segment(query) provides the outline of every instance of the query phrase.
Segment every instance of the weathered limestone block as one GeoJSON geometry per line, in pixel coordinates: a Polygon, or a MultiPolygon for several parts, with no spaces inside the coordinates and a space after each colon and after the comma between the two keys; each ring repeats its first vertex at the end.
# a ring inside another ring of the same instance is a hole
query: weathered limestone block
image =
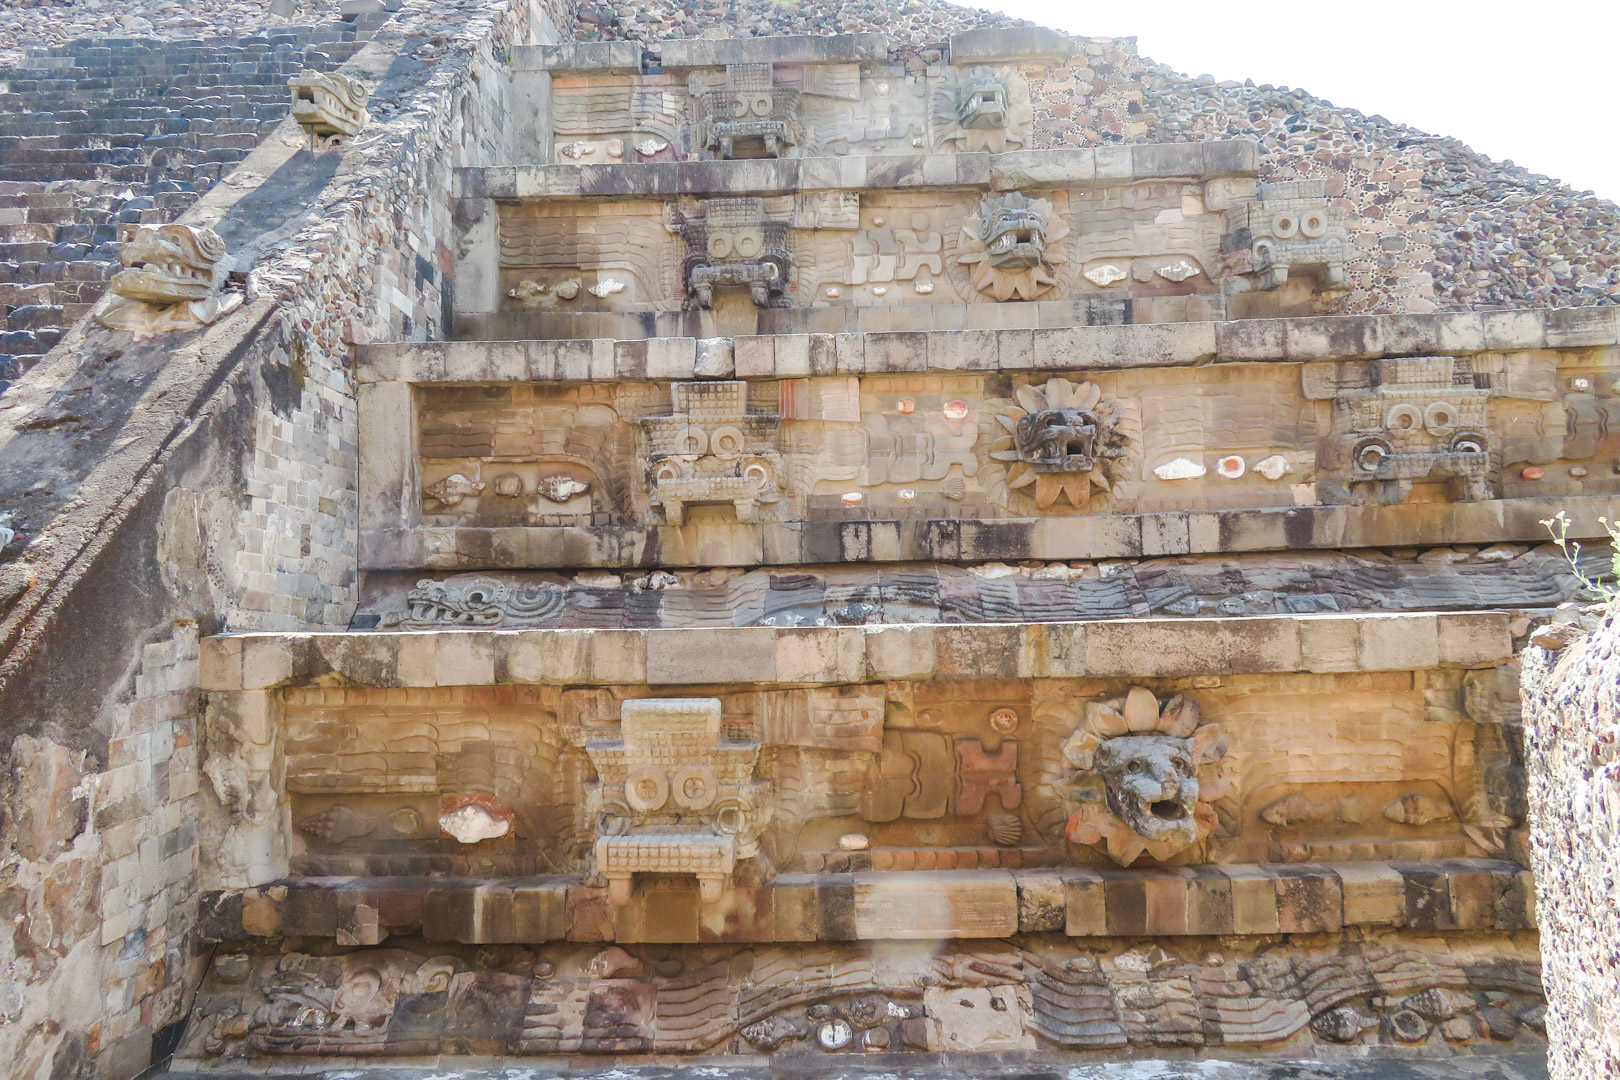
{"type": "Polygon", "coordinates": [[[1326,197],[1323,180],[1303,180],[1259,185],[1256,200],[1239,203],[1227,211],[1229,231],[1222,241],[1222,268],[1232,291],[1253,287],[1262,290],[1278,289],[1295,269],[1316,272],[1323,290],[1343,289],[1347,283],[1345,264],[1353,252],[1345,225],[1346,213],[1341,204],[1326,197]]]}

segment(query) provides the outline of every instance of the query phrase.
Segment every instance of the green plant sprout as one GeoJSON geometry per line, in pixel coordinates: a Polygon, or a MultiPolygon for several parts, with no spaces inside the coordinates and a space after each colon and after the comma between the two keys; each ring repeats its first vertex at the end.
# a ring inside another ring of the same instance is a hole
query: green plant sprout
{"type": "Polygon", "coordinates": [[[1546,528],[1576,577],[1589,592],[1613,609],[1620,600],[1620,524],[1601,516],[1596,519],[1609,535],[1611,542],[1610,577],[1615,580],[1608,584],[1588,576],[1580,567],[1582,547],[1580,541],[1570,539],[1568,535],[1571,523],[1565,511],[1560,510],[1551,518],[1539,522],[1546,528]]]}

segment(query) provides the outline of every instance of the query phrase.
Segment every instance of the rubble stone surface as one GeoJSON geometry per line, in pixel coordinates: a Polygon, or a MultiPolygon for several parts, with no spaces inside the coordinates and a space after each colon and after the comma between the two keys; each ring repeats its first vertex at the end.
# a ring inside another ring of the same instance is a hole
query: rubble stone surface
{"type": "MultiPolygon", "coordinates": [[[[1548,990],[1547,1032],[1551,1075],[1571,1078],[1615,1075],[1620,1066],[1620,807],[1620,629],[1611,613],[1573,643],[1555,651],[1533,646],[1524,656],[1524,713],[1537,909],[1548,990]]],[[[1579,631],[1579,623],[1559,624],[1579,631]]]]}

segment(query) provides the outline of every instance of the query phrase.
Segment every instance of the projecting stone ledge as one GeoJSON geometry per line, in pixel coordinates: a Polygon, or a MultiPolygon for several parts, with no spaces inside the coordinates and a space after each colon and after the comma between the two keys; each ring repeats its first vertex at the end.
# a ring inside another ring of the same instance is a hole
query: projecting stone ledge
{"type": "Polygon", "coordinates": [[[729,889],[719,901],[705,902],[697,885],[667,880],[638,888],[626,905],[609,905],[605,889],[589,887],[578,877],[496,878],[297,878],[203,895],[204,936],[222,942],[264,937],[327,937],[345,945],[373,945],[392,935],[420,936],[429,941],[486,944],[557,941],[682,942],[783,942],[1000,938],[1019,933],[1061,933],[1069,937],[1190,936],[1333,933],[1351,927],[1401,928],[1421,931],[1534,929],[1534,890],[1529,871],[1510,861],[1475,858],[1422,863],[1389,863],[1203,865],[1149,870],[1052,869],[783,874],[764,887],[729,889]]]}
{"type": "Polygon", "coordinates": [[[467,167],[457,170],[453,195],[463,199],[532,199],[628,197],[750,193],[755,196],[817,191],[985,186],[998,190],[1055,184],[1106,182],[1122,183],[1168,177],[1206,179],[1253,175],[1257,167],[1258,145],[1249,139],[1200,143],[1148,144],[989,153],[923,154],[634,163],[467,167]]]}
{"type": "MultiPolygon", "coordinates": [[[[1075,325],[1073,303],[1037,302],[1027,304],[962,306],[957,313],[1021,317],[1025,325],[1010,328],[745,336],[732,339],[734,371],[725,374],[739,378],[801,378],[817,376],[968,371],[1076,371],[1230,363],[1349,360],[1521,350],[1599,348],[1620,344],[1620,306],[1542,310],[1111,325],[1075,325]]],[[[610,381],[626,379],[689,379],[696,376],[699,339],[675,336],[650,339],[577,338],[560,340],[417,342],[357,346],[357,378],[362,382],[411,382],[610,381]]],[[[930,311],[926,317],[937,327],[953,313],[930,311]]]]}
{"type": "Polygon", "coordinates": [[[1316,506],[993,520],[923,517],[768,523],[724,522],[721,527],[605,526],[417,527],[367,530],[360,535],[360,564],[366,570],[489,570],[493,569],[691,567],[1032,560],[1089,560],[1267,551],[1544,542],[1548,536],[1541,522],[1563,511],[1571,520],[1571,536],[1601,537],[1598,516],[1614,518],[1620,509],[1613,497],[1596,495],[1393,506],[1316,506]]]}
{"type": "Polygon", "coordinates": [[[205,691],[227,692],[309,684],[316,680],[379,688],[508,684],[643,685],[821,685],[888,679],[957,680],[1098,677],[1134,678],[1289,672],[1409,671],[1436,667],[1493,668],[1513,659],[1508,613],[1480,613],[1121,620],[1115,622],[864,627],[471,631],[240,634],[207,638],[202,643],[200,680],[205,691]]]}

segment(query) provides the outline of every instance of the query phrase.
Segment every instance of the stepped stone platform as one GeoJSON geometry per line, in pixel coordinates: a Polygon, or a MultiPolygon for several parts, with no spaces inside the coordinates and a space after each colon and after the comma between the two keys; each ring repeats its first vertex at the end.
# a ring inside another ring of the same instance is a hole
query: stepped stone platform
{"type": "Polygon", "coordinates": [[[1604,522],[1620,519],[1620,316],[1591,271],[1590,308],[1440,311],[1413,277],[1436,233],[1409,146],[1330,153],[1328,137],[1133,119],[1153,100],[1107,75],[1127,46],[1027,27],[968,28],[925,46],[872,33],[646,42],[563,40],[576,12],[533,2],[349,0],[352,23],[231,44],[84,42],[32,57],[7,82],[0,183],[15,185],[10,260],[48,290],[104,263],[72,301],[11,305],[21,358],[90,307],[0,398],[0,706],[8,726],[3,898],[25,916],[0,941],[0,1047],[31,1080],[127,1079],[156,1064],[177,1076],[808,1076],[1537,1077],[1560,1032],[1543,987],[1519,687],[1521,658],[1615,574],[1604,522]]]}

